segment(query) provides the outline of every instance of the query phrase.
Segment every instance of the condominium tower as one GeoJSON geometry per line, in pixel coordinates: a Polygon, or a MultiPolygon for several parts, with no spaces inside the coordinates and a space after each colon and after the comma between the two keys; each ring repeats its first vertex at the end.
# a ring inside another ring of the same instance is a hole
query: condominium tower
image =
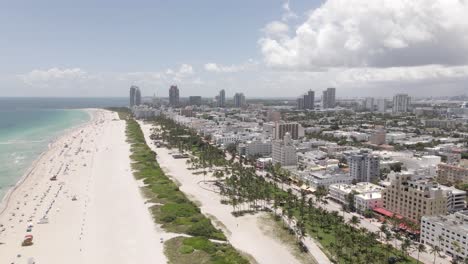
{"type": "Polygon", "coordinates": [[[336,91],[336,89],[334,88],[327,88],[327,90],[323,91],[322,98],[322,108],[325,109],[330,108],[334,108],[336,103],[335,97],[336,91]]]}
{"type": "Polygon", "coordinates": [[[225,91],[223,88],[219,93],[218,99],[217,104],[218,102],[218,107],[222,107],[221,108],[225,107],[225,103],[226,99],[224,98],[226,98],[225,91]]]}
{"type": "Polygon", "coordinates": [[[393,98],[393,110],[392,108],[393,113],[405,113],[409,111],[410,104],[411,102],[411,98],[406,94],[396,94],[393,98]]]}
{"type": "Polygon", "coordinates": [[[307,93],[297,99],[297,109],[308,109],[313,110],[315,105],[314,106],[315,98],[315,92],[311,90],[310,89],[307,93]]]}
{"type": "Polygon", "coordinates": [[[176,85],[172,85],[169,90],[169,104],[172,106],[178,106],[179,104],[179,90],[177,86],[176,85]]]}
{"type": "Polygon", "coordinates": [[[236,93],[234,96],[234,106],[237,108],[243,108],[241,107],[245,106],[246,102],[245,97],[243,93],[236,93]]]}
{"type": "Polygon", "coordinates": [[[132,85],[130,88],[130,107],[141,105],[141,93],[139,87],[132,85]]]}

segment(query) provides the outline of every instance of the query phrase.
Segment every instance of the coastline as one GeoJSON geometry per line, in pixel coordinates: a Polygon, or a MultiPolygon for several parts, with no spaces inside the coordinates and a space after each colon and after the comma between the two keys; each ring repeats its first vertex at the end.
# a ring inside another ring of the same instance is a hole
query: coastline
{"type": "Polygon", "coordinates": [[[34,163],[9,196],[6,208],[0,217],[0,263],[38,263],[59,264],[63,263],[76,264],[87,263],[91,264],[112,263],[120,264],[133,263],[166,263],[167,259],[164,253],[164,246],[161,241],[172,238],[174,234],[169,234],[161,230],[154,222],[145,199],[141,193],[140,184],[133,176],[130,157],[130,147],[125,132],[126,122],[118,118],[116,113],[101,109],[89,110],[93,115],[93,119],[81,125],[74,127],[51,142],[49,148],[34,163]],[[23,244],[31,236],[32,243],[23,244]]]}
{"type": "Polygon", "coordinates": [[[34,170],[34,169],[47,153],[53,146],[55,144],[62,139],[68,137],[72,133],[80,129],[93,122],[94,122],[95,117],[93,113],[98,109],[88,108],[83,109],[57,109],[60,110],[77,110],[86,112],[89,116],[89,120],[83,123],[75,125],[64,130],[57,136],[51,139],[47,144],[47,148],[38,155],[28,167],[25,172],[18,180],[15,184],[8,189],[0,200],[0,217],[5,212],[8,207],[11,197],[14,193],[29,177],[34,170]]]}

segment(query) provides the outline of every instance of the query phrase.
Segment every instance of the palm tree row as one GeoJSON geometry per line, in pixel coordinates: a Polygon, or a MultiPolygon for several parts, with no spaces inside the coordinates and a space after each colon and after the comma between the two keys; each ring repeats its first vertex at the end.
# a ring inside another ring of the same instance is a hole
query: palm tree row
{"type": "MultiPolygon", "coordinates": [[[[409,240],[401,244],[400,250],[395,250],[392,245],[379,243],[377,234],[358,228],[359,218],[355,217],[351,218],[349,222],[345,222],[343,217],[337,211],[329,212],[321,207],[320,204],[326,204],[326,200],[322,199],[328,194],[326,188],[320,186],[314,193],[315,198],[308,197],[303,190],[298,196],[290,189],[284,190],[284,184],[289,182],[290,173],[279,166],[272,166],[268,171],[270,175],[266,179],[257,175],[254,167],[233,160],[226,161],[224,152],[206,142],[193,131],[167,118],[161,117],[155,121],[161,126],[160,137],[170,145],[178,148],[182,151],[190,151],[194,156],[186,162],[194,168],[214,168],[215,172],[213,174],[226,179],[220,179],[218,186],[224,202],[232,205],[233,215],[241,215],[246,212],[255,212],[261,210],[272,210],[277,220],[284,220],[283,224],[287,224],[291,232],[296,234],[300,244],[307,235],[319,241],[334,262],[339,263],[387,263],[393,260],[397,260],[401,263],[417,263],[407,255],[412,248],[409,240]],[[275,179],[273,181],[267,180],[269,178],[275,179]]],[[[385,239],[391,239],[388,234],[385,239]]]]}

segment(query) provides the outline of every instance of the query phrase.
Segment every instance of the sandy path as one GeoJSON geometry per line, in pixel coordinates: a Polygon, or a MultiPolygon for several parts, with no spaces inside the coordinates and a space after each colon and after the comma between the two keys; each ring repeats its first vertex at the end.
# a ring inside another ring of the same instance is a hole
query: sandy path
{"type": "MultiPolygon", "coordinates": [[[[139,122],[145,135],[148,145],[158,154],[157,159],[160,165],[169,175],[174,178],[181,184],[180,189],[191,198],[201,203],[200,207],[202,212],[213,216],[223,224],[226,236],[232,245],[236,248],[253,256],[258,263],[273,264],[277,263],[282,264],[286,263],[290,264],[299,262],[292,254],[287,247],[276,239],[265,234],[259,226],[259,215],[250,215],[236,218],[231,214],[232,208],[230,205],[224,205],[220,203],[220,196],[216,193],[202,189],[198,183],[203,179],[203,175],[193,175],[191,170],[187,170],[186,159],[173,159],[169,151],[165,148],[156,148],[149,138],[152,125],[139,122]]],[[[211,177],[206,176],[207,180],[211,177]]]]}
{"type": "Polygon", "coordinates": [[[56,141],[34,166],[29,177],[15,190],[5,211],[0,217],[0,244],[0,263],[28,263],[28,259],[33,258],[38,263],[54,264],[59,263],[167,263],[159,238],[166,235],[155,226],[130,170],[129,146],[125,141],[125,122],[118,120],[115,113],[102,110],[93,110],[93,121],[78,129],[73,130],[56,141]],[[34,245],[27,247],[20,247],[25,234],[32,234],[34,238],[34,245]],[[27,232],[28,220],[34,225],[31,232],[27,232]],[[48,220],[48,224],[37,224],[45,216],[48,220]],[[48,180],[56,174],[57,181],[48,180]]]}

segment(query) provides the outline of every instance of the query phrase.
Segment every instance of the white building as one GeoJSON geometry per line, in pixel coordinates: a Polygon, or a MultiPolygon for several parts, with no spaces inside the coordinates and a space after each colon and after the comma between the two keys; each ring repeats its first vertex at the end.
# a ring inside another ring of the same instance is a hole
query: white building
{"type": "Polygon", "coordinates": [[[462,211],[446,216],[423,216],[421,222],[421,231],[420,242],[428,246],[433,247],[437,246],[441,248],[443,252],[449,255],[457,256],[463,259],[468,258],[468,210],[466,211],[462,211]]]}
{"type": "Polygon", "coordinates": [[[410,106],[411,102],[411,98],[406,94],[396,94],[393,98],[393,108],[392,112],[395,113],[405,113],[409,111],[410,106]]]}
{"type": "Polygon", "coordinates": [[[251,156],[267,156],[271,155],[272,151],[272,145],[271,141],[265,141],[256,140],[252,141],[248,141],[244,143],[240,143],[237,147],[237,151],[240,155],[251,156]]]}
{"type": "Polygon", "coordinates": [[[354,192],[355,194],[354,198],[355,206],[357,210],[362,212],[368,209],[372,209],[378,207],[382,207],[381,191],[385,188],[368,182],[362,182],[355,185],[347,184],[333,184],[329,186],[329,193],[330,197],[339,202],[344,204],[347,203],[347,196],[354,192]]]}
{"type": "Polygon", "coordinates": [[[369,111],[374,111],[374,98],[370,97],[368,97],[364,99],[364,108],[369,111]]]}
{"type": "Polygon", "coordinates": [[[135,117],[135,118],[140,119],[150,118],[152,117],[159,116],[161,112],[159,109],[150,108],[150,107],[144,105],[140,105],[138,106],[134,106],[131,108],[132,112],[135,117]]]}
{"type": "Polygon", "coordinates": [[[273,162],[274,164],[278,163],[282,166],[295,166],[297,163],[297,159],[296,150],[292,143],[291,135],[288,133],[286,133],[283,140],[278,140],[273,142],[272,147],[272,154],[273,162]]]}
{"type": "Polygon", "coordinates": [[[385,113],[386,111],[386,103],[385,99],[377,99],[377,104],[376,102],[377,107],[377,111],[380,113],[385,113]]]}
{"type": "Polygon", "coordinates": [[[320,170],[322,171],[309,172],[302,175],[303,180],[308,182],[310,186],[317,187],[322,186],[327,187],[333,184],[351,184],[353,179],[347,174],[336,172],[331,172],[324,170],[320,170]]]}

